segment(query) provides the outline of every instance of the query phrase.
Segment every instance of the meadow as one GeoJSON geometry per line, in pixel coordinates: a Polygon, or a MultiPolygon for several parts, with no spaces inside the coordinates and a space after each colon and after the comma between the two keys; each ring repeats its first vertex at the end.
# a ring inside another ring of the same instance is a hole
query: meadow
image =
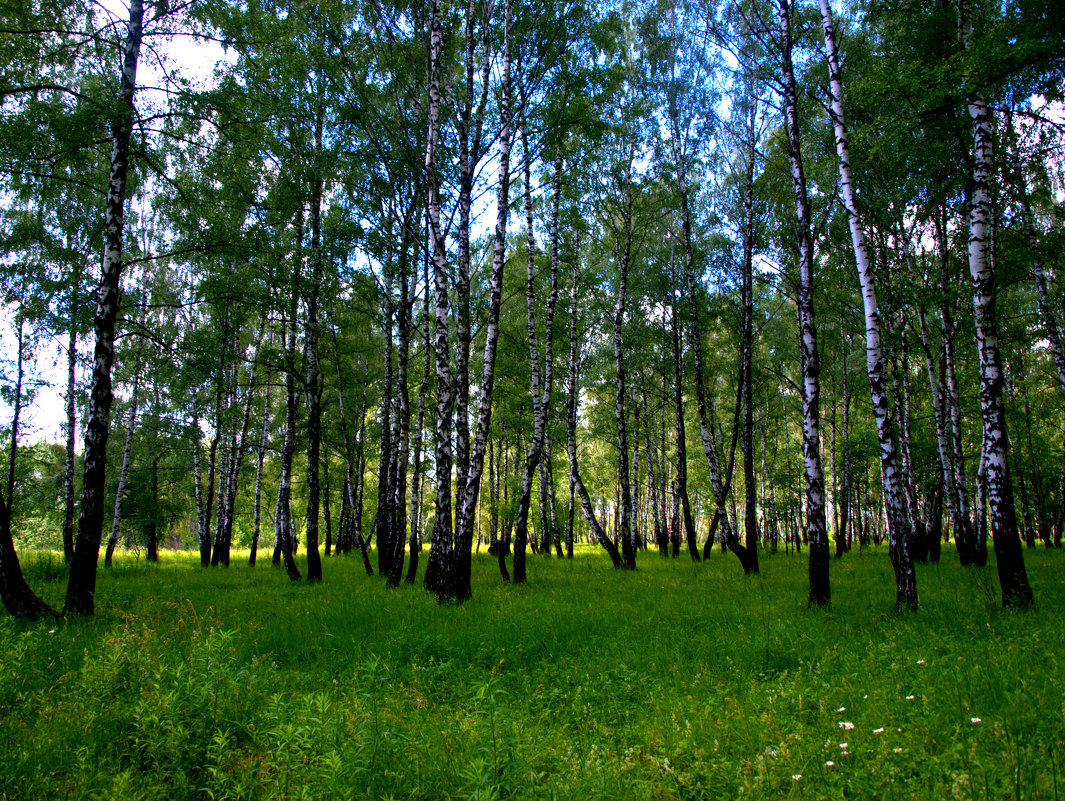
{"type": "MultiPolygon", "coordinates": [[[[1065,553],[1032,549],[1025,554],[1037,605],[1027,613],[1001,609],[994,568],[961,568],[952,549],[939,565],[919,565],[920,612],[895,614],[893,577],[886,550],[849,553],[832,565],[833,603],[828,610],[807,609],[804,556],[763,556],[761,576],[744,577],[734,557],[717,554],[703,565],[641,553],[637,572],[614,571],[603,554],[587,549],[572,561],[532,558],[528,587],[503,586],[488,555],[475,556],[473,601],[442,608],[418,586],[388,591],[379,577],[367,578],[357,558],[329,559],[322,585],[293,584],[269,565],[202,570],[191,555],[164,553],[158,565],[125,553],[99,579],[96,617],[25,625],[0,617],[0,798],[7,799],[784,799],[1065,799],[1065,553]]],[[[32,552],[23,557],[27,578],[48,600],[59,601],[65,584],[60,556],[32,552]]]]}

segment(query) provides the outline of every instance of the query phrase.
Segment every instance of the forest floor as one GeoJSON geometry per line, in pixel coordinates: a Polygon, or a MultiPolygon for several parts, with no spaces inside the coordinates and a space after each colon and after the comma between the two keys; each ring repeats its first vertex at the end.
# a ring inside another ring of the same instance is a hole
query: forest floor
{"type": "MultiPolygon", "coordinates": [[[[832,564],[833,605],[827,611],[806,609],[806,556],[763,555],[761,576],[744,577],[734,557],[718,554],[702,565],[641,552],[636,573],[615,572],[600,552],[584,550],[571,562],[531,556],[528,587],[503,586],[488,555],[474,557],[474,599],[459,607],[441,607],[419,586],[387,591],[381,578],[364,576],[358,557],[327,559],[322,585],[293,584],[268,564],[201,570],[193,554],[165,553],[156,566],[127,553],[99,577],[96,618],[24,626],[0,617],[0,799],[574,799],[1065,799],[1065,551],[1028,550],[1025,554],[1038,605],[1025,613],[1001,609],[995,568],[960,568],[954,550],[945,548],[942,564],[918,566],[920,612],[893,613],[894,583],[886,550],[850,553],[832,564]]],[[[65,588],[61,556],[29,553],[22,558],[30,584],[56,603],[65,588]]]]}

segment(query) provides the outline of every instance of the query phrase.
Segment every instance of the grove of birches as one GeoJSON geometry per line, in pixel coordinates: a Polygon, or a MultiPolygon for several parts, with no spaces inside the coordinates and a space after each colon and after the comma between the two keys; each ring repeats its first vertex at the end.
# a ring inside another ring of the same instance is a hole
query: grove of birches
{"type": "Polygon", "coordinates": [[[0,9],[0,199],[4,427],[0,514],[0,595],[12,616],[93,615],[97,576],[122,548],[156,561],[170,549],[197,550],[205,571],[244,561],[314,583],[337,571],[365,571],[387,591],[410,582],[453,604],[471,598],[471,570],[497,569],[500,581],[536,585],[538,557],[564,559],[588,542],[623,571],[655,558],[699,561],[720,547],[744,574],[775,558],[809,570],[809,605],[830,604],[832,563],[851,549],[878,549],[893,567],[897,609],[919,608],[918,562],[945,560],[995,565],[1003,605],[1025,608],[1037,600],[1025,572],[1025,548],[1059,548],[1065,523],[1065,112],[1065,14],[1055,0],[863,0],[842,5],[824,0],[628,0],[598,4],[572,0],[128,0],[12,0],[0,9]],[[22,573],[18,553],[61,550],[69,575],[63,607],[44,601],[22,573]],[[64,399],[61,421],[40,404],[46,394],[64,399]]]}

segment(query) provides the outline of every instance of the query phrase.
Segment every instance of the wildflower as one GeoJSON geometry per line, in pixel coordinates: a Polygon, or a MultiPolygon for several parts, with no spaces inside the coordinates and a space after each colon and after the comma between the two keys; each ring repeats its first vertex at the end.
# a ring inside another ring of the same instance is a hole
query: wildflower
{"type": "Polygon", "coordinates": [[[825,766],[830,767],[834,766],[836,764],[831,760],[829,760],[825,762],[825,766]]]}
{"type": "Polygon", "coordinates": [[[927,662],[923,659],[921,659],[917,661],[918,666],[919,665],[922,665],[926,663],[927,662]]]}
{"type": "Polygon", "coordinates": [[[49,634],[54,634],[55,632],[55,630],[53,629],[46,632],[49,634]]]}
{"type": "Polygon", "coordinates": [[[839,746],[841,749],[845,750],[848,748],[849,744],[845,742],[844,743],[840,743],[839,746]]]}
{"type": "Polygon", "coordinates": [[[978,717],[973,717],[970,719],[972,724],[978,724],[982,722],[982,719],[978,717]]]}
{"type": "Polygon", "coordinates": [[[836,710],[836,711],[840,713],[847,711],[845,707],[841,707],[836,710]]]}
{"type": "Polygon", "coordinates": [[[847,730],[851,730],[855,728],[853,722],[847,721],[839,721],[838,726],[842,729],[847,730]]]}
{"type": "Polygon", "coordinates": [[[884,727],[879,727],[872,732],[875,734],[879,734],[884,732],[885,731],[884,727]]]}
{"type": "Polygon", "coordinates": [[[916,696],[912,695],[908,695],[907,697],[906,695],[906,700],[914,700],[916,696]]]}
{"type": "Polygon", "coordinates": [[[895,753],[900,753],[902,752],[902,748],[897,747],[893,749],[894,754],[895,753]]]}
{"type": "Polygon", "coordinates": [[[801,780],[802,776],[802,774],[793,774],[791,778],[795,781],[801,780]]]}

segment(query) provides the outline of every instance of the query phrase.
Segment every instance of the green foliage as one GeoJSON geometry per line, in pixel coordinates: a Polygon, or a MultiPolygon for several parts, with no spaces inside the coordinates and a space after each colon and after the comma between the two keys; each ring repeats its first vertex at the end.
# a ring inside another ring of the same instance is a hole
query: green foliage
{"type": "MultiPolygon", "coordinates": [[[[530,587],[502,586],[488,557],[475,557],[475,599],[460,607],[439,607],[430,595],[412,587],[388,593],[346,559],[327,563],[327,582],[313,588],[292,584],[274,569],[203,571],[183,557],[166,557],[158,566],[121,558],[100,581],[97,618],[23,627],[6,617],[0,620],[0,790],[14,798],[529,798],[951,798],[1060,798],[1065,687],[1063,683],[1061,552],[1031,550],[1025,556],[1042,605],[1035,615],[1002,611],[988,569],[962,569],[948,553],[939,567],[920,566],[923,608],[914,616],[885,613],[893,585],[886,553],[870,549],[835,564],[832,610],[806,610],[804,558],[764,558],[762,577],[743,578],[724,555],[698,566],[650,559],[635,574],[616,574],[597,551],[580,552],[574,561],[538,561],[530,587]]],[[[26,558],[28,579],[48,596],[62,592],[61,563],[39,553],[26,558]]]]}

